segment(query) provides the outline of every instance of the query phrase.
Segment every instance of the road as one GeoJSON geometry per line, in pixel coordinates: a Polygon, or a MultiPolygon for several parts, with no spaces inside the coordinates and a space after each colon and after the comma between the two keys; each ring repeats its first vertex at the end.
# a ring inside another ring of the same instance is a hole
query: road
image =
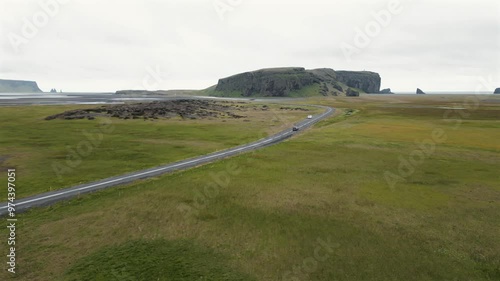
{"type": "MultiPolygon", "coordinates": [[[[34,207],[48,206],[57,202],[70,199],[80,195],[93,192],[114,186],[126,184],[141,179],[145,179],[172,172],[186,169],[229,157],[268,146],[285,140],[333,114],[335,110],[333,108],[322,106],[315,106],[326,110],[322,114],[316,115],[311,119],[306,119],[296,124],[300,131],[295,132],[290,128],[279,133],[248,144],[243,145],[218,152],[165,165],[105,179],[90,183],[41,194],[17,200],[14,201],[16,214],[22,212],[34,207]]],[[[9,213],[8,208],[9,207],[7,201],[0,204],[0,216],[4,216],[9,213]]]]}

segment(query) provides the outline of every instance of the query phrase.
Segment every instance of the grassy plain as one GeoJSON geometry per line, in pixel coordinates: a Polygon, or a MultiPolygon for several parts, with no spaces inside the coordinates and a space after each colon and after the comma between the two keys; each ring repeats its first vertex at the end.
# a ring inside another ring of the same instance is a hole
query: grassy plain
{"type": "MultiPolygon", "coordinates": [[[[36,209],[19,216],[18,280],[329,280],[500,280],[500,182],[500,97],[481,96],[477,107],[464,104],[465,96],[363,96],[359,98],[325,98],[305,101],[312,103],[329,105],[339,108],[337,115],[283,143],[254,152],[193,169],[107,190],[43,209],[36,209]],[[436,130],[443,132],[433,151],[414,164],[412,172],[404,175],[398,171],[401,162],[423,150],[416,144],[432,138],[436,130]],[[388,172],[402,178],[391,187],[383,176],[388,172]]],[[[0,252],[7,251],[1,243],[0,252]]]]}
{"type": "MultiPolygon", "coordinates": [[[[262,105],[238,104],[246,109],[237,113],[248,118],[236,119],[231,118],[190,120],[174,119],[160,119],[152,121],[137,120],[124,120],[116,118],[91,120],[57,120],[45,121],[44,117],[72,109],[93,107],[91,106],[52,106],[0,107],[0,169],[16,168],[19,175],[18,182],[23,188],[19,190],[17,196],[21,197],[92,181],[137,170],[209,153],[238,145],[255,140],[282,129],[305,117],[307,113],[299,111],[280,110],[278,105],[272,105],[266,110],[262,110],[262,105]]],[[[0,194],[0,199],[5,202],[6,194],[0,194]]],[[[311,108],[312,112],[317,112],[316,108],[311,108]]]]}

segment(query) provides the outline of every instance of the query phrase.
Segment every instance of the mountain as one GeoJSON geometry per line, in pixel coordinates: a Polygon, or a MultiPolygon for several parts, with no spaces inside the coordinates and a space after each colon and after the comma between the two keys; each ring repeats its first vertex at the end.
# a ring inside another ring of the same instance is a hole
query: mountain
{"type": "Polygon", "coordinates": [[[40,93],[42,92],[35,81],[10,80],[6,80],[0,79],[0,93],[40,93]]]}
{"type": "Polygon", "coordinates": [[[367,71],[336,71],[337,77],[338,80],[343,83],[350,87],[354,88],[358,88],[367,93],[379,93],[381,83],[381,79],[378,73],[371,72],[367,71]]]}
{"type": "Polygon", "coordinates": [[[321,95],[326,96],[343,96],[347,95],[354,96],[354,92],[377,93],[380,91],[381,78],[377,73],[365,71],[337,71],[327,68],[308,70],[301,67],[289,67],[285,68],[273,68],[247,72],[221,79],[216,86],[206,90],[209,95],[230,97],[289,97],[321,95]]]}

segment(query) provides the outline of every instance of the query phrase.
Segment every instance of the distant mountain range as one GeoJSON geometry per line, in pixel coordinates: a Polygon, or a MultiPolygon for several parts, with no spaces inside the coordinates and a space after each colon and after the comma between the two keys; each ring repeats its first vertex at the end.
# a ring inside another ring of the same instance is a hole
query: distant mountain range
{"type": "Polygon", "coordinates": [[[42,91],[38,86],[36,82],[34,81],[11,80],[6,80],[0,79],[0,93],[41,93],[42,91]]]}

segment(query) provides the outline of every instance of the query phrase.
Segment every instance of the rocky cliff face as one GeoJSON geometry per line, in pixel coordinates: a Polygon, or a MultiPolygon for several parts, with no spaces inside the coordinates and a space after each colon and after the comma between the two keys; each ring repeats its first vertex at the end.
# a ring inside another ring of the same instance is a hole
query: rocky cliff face
{"type": "Polygon", "coordinates": [[[377,73],[366,71],[336,71],[338,81],[339,81],[347,85],[347,86],[360,89],[367,93],[379,93],[381,84],[381,76],[377,73]]]}
{"type": "Polygon", "coordinates": [[[349,88],[346,93],[346,96],[351,97],[356,97],[360,95],[358,91],[354,90],[351,88],[349,88]]]}
{"type": "Polygon", "coordinates": [[[379,92],[381,79],[377,73],[369,72],[337,71],[328,68],[309,70],[298,67],[293,68],[280,68],[266,69],[238,74],[227,78],[220,79],[215,89],[216,95],[229,96],[245,96],[284,97],[308,87],[316,85],[318,90],[312,94],[331,95],[346,95],[351,87],[360,89],[366,92],[379,92]]]}
{"type": "Polygon", "coordinates": [[[32,81],[10,80],[4,80],[0,79],[0,93],[37,93],[42,92],[39,88],[36,82],[32,81]]]}
{"type": "Polygon", "coordinates": [[[219,80],[219,82],[215,90],[219,92],[232,93],[238,93],[242,96],[250,96],[254,95],[261,96],[276,96],[280,97],[287,96],[290,92],[298,90],[302,88],[319,82],[318,78],[308,72],[303,68],[277,68],[273,69],[265,69],[251,72],[247,72],[219,80]]]}

